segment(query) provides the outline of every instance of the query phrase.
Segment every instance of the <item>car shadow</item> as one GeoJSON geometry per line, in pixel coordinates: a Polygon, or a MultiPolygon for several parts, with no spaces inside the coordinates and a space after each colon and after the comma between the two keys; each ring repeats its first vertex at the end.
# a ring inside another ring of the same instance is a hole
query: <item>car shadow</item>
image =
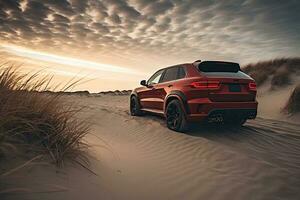
{"type": "MultiPolygon", "coordinates": [[[[230,126],[222,124],[214,123],[198,122],[200,123],[190,123],[189,128],[189,130],[181,134],[184,134],[190,136],[197,137],[201,137],[212,140],[217,139],[226,138],[234,140],[252,137],[257,133],[257,130],[252,129],[248,124],[245,125],[240,127],[234,126],[230,126]]],[[[142,117],[155,121],[159,123],[167,129],[168,129],[166,125],[165,120],[162,116],[150,113],[146,113],[148,114],[142,117]]]]}
{"type": "Polygon", "coordinates": [[[220,137],[228,137],[233,136],[240,135],[241,131],[244,134],[247,129],[246,127],[242,126],[243,127],[238,127],[230,126],[222,124],[218,124],[200,123],[192,123],[194,124],[190,124],[190,126],[189,130],[184,134],[196,137],[201,137],[212,138],[217,136],[220,137]]]}
{"type": "MultiPolygon", "coordinates": [[[[299,153],[294,150],[296,149],[300,149],[300,139],[299,135],[285,129],[281,129],[271,124],[264,124],[265,120],[259,119],[258,120],[246,122],[243,126],[237,127],[218,124],[196,123],[191,124],[189,130],[184,133],[180,133],[172,132],[175,134],[181,134],[182,137],[178,137],[178,139],[185,137],[190,137],[190,139],[194,139],[207,140],[211,142],[211,144],[229,149],[233,151],[263,162],[268,162],[275,166],[284,167],[291,169],[298,168],[299,164],[299,159],[294,159],[299,157],[299,153]],[[276,153],[274,154],[275,149],[276,153]]],[[[160,123],[162,127],[168,130],[164,118],[154,115],[147,115],[146,118],[150,120],[154,120],[160,123]]]]}

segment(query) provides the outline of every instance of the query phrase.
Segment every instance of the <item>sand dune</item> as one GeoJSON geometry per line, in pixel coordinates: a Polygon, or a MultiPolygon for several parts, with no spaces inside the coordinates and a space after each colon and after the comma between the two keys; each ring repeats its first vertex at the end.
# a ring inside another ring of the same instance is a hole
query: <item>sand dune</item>
{"type": "MultiPolygon", "coordinates": [[[[86,170],[70,166],[57,173],[53,167],[49,166],[46,174],[44,166],[42,171],[39,166],[34,166],[16,177],[23,177],[18,183],[19,187],[28,186],[24,180],[31,183],[29,192],[5,196],[9,199],[298,199],[300,195],[299,189],[300,181],[300,124],[291,123],[259,117],[253,121],[249,121],[244,127],[237,129],[232,128],[204,127],[196,126],[187,135],[174,132],[167,129],[162,119],[154,116],[136,117],[131,117],[128,112],[128,96],[105,95],[100,97],[83,97],[75,98],[83,105],[88,107],[84,115],[91,116],[94,125],[92,133],[87,139],[92,146],[91,152],[92,170],[99,175],[94,175],[86,170]]],[[[67,101],[72,101],[72,97],[66,97],[67,101]]]]}

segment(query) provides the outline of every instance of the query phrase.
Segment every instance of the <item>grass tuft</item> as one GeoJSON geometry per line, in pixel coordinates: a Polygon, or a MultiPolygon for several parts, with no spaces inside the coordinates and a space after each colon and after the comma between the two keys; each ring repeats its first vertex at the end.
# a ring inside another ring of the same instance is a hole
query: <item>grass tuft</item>
{"type": "MultiPolygon", "coordinates": [[[[56,89],[59,87],[51,88],[49,87],[52,77],[46,76],[40,76],[39,72],[30,75],[17,72],[19,68],[1,66],[0,69],[0,158],[9,157],[13,152],[26,150],[35,153],[49,155],[53,161],[58,166],[63,166],[65,160],[67,159],[86,164],[87,160],[85,153],[87,146],[83,139],[89,131],[89,127],[86,122],[75,117],[83,108],[76,108],[72,105],[69,105],[62,100],[63,93],[46,94],[40,92],[56,89]]],[[[63,87],[63,91],[72,87],[78,81],[74,81],[63,87]]]]}
{"type": "Polygon", "coordinates": [[[290,78],[291,74],[291,72],[289,71],[287,66],[283,66],[279,68],[278,68],[274,74],[271,80],[271,89],[275,89],[277,87],[283,87],[289,85],[291,82],[290,78]]]}
{"type": "Polygon", "coordinates": [[[243,70],[253,78],[254,78],[258,86],[263,85],[261,84],[265,83],[270,77],[272,86],[270,87],[272,88],[285,86],[291,83],[291,76],[294,74],[299,74],[300,72],[300,57],[295,57],[297,58],[280,58],[272,60],[255,63],[249,64],[243,67],[243,70]]]}
{"type": "Polygon", "coordinates": [[[285,111],[290,114],[292,115],[298,113],[300,113],[300,84],[298,84],[293,91],[284,109],[284,111],[285,111]]]}

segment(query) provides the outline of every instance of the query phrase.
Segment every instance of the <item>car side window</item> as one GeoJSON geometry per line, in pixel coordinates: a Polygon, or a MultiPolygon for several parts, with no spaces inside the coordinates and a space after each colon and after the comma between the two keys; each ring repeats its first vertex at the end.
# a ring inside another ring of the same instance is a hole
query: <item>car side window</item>
{"type": "Polygon", "coordinates": [[[177,79],[178,69],[178,67],[173,67],[166,69],[166,71],[163,77],[161,82],[165,82],[175,80],[177,79]]]}
{"type": "Polygon", "coordinates": [[[157,72],[148,80],[147,84],[150,85],[156,84],[159,83],[160,80],[164,70],[161,70],[157,72]]]}
{"type": "Polygon", "coordinates": [[[181,79],[185,77],[186,75],[186,73],[184,67],[180,67],[182,66],[178,67],[178,70],[177,79],[181,79]]]}

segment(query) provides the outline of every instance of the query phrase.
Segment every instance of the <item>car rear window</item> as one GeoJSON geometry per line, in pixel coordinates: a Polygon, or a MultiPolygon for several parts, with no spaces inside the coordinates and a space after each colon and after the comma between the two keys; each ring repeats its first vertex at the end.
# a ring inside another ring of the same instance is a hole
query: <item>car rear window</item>
{"type": "Polygon", "coordinates": [[[238,73],[236,72],[240,71],[240,67],[238,63],[225,62],[211,61],[203,61],[205,62],[201,62],[198,66],[198,69],[202,72],[227,72],[238,73]]]}

